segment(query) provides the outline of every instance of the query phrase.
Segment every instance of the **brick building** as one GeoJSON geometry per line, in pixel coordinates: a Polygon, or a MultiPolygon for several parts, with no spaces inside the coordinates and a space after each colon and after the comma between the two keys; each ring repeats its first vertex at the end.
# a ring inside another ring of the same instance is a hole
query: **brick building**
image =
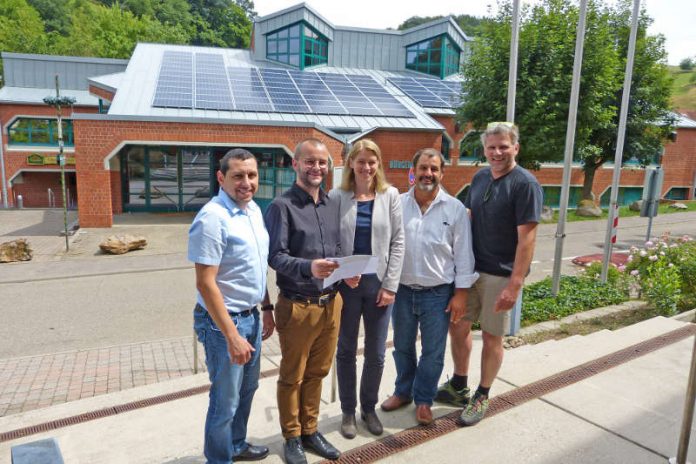
{"type": "MultiPolygon", "coordinates": [[[[333,156],[335,178],[340,172],[343,154],[355,140],[369,136],[382,147],[387,178],[403,192],[409,187],[409,161],[415,151],[426,146],[442,150],[448,160],[443,181],[446,190],[461,197],[479,166],[478,153],[462,153],[459,146],[467,131],[453,121],[460,90],[457,73],[465,58],[469,39],[450,17],[402,31],[376,30],[334,26],[309,6],[301,4],[255,20],[251,50],[224,49],[139,43],[129,61],[3,53],[5,85],[0,91],[0,159],[4,168],[3,189],[11,206],[21,194],[26,206],[61,206],[58,170],[55,111],[42,103],[42,98],[53,93],[53,75],[60,74],[63,92],[78,99],[64,122],[70,206],[77,205],[81,227],[111,226],[113,214],[129,211],[177,211],[198,209],[216,192],[215,170],[219,159],[230,147],[246,147],[258,157],[261,178],[257,201],[263,206],[292,183],[291,154],[297,142],[311,135],[325,140],[333,156]]],[[[681,116],[675,142],[666,144],[662,162],[665,174],[663,197],[692,199],[696,169],[696,122],[681,116]]],[[[557,206],[563,169],[559,164],[547,164],[535,173],[544,187],[547,205],[557,206]]],[[[622,171],[620,201],[629,202],[641,195],[645,169],[627,166],[622,171]]],[[[608,202],[612,171],[610,166],[598,170],[594,184],[596,197],[608,202]]],[[[573,168],[571,202],[576,198],[583,180],[579,164],[573,168]]]]}

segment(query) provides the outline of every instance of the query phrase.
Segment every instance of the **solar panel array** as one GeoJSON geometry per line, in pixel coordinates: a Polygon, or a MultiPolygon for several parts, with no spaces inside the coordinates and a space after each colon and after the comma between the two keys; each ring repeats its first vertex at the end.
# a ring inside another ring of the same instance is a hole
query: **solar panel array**
{"type": "Polygon", "coordinates": [[[158,79],[158,82],[152,106],[178,108],[191,108],[193,104],[193,54],[187,52],[165,51],[158,79]]]}
{"type": "Polygon", "coordinates": [[[306,72],[275,68],[248,68],[226,67],[222,54],[165,51],[153,102],[155,107],[290,113],[402,117],[411,118],[416,117],[371,76],[306,72]]]}
{"type": "Polygon", "coordinates": [[[437,79],[404,77],[391,77],[387,80],[397,87],[413,100],[423,107],[453,109],[457,107],[461,104],[461,82],[456,82],[442,81],[437,79]]]}

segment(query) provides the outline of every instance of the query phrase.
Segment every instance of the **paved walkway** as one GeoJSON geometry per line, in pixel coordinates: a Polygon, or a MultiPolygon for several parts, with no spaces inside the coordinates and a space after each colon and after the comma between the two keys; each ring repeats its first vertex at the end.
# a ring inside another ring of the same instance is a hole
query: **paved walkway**
{"type": "MultiPolygon", "coordinates": [[[[181,377],[193,374],[193,355],[192,336],[175,339],[111,347],[19,358],[0,360],[0,416],[4,416],[113,392],[181,377]]],[[[200,360],[199,369],[205,371],[204,360],[200,360]]]]}

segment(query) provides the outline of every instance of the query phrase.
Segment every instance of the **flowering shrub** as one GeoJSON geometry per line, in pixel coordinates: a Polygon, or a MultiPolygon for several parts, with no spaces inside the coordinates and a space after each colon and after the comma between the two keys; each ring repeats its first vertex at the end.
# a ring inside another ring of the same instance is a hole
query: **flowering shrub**
{"type": "Polygon", "coordinates": [[[688,236],[673,238],[668,233],[657,239],[646,242],[644,248],[632,247],[626,266],[619,269],[627,271],[627,278],[631,280],[641,294],[663,315],[670,315],[696,307],[696,242],[688,236]]]}

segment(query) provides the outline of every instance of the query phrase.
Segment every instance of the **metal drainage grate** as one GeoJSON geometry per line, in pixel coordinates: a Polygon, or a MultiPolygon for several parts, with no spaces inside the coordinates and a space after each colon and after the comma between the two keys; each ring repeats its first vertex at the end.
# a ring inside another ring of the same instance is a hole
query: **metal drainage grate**
{"type": "MultiPolygon", "coordinates": [[[[628,347],[610,354],[497,396],[490,400],[487,418],[492,416],[595,375],[696,334],[696,325],[692,324],[628,347]]],[[[336,461],[323,460],[320,464],[364,464],[374,462],[459,429],[456,421],[460,413],[456,411],[436,419],[430,426],[415,426],[392,435],[346,452],[336,461]]]]}

